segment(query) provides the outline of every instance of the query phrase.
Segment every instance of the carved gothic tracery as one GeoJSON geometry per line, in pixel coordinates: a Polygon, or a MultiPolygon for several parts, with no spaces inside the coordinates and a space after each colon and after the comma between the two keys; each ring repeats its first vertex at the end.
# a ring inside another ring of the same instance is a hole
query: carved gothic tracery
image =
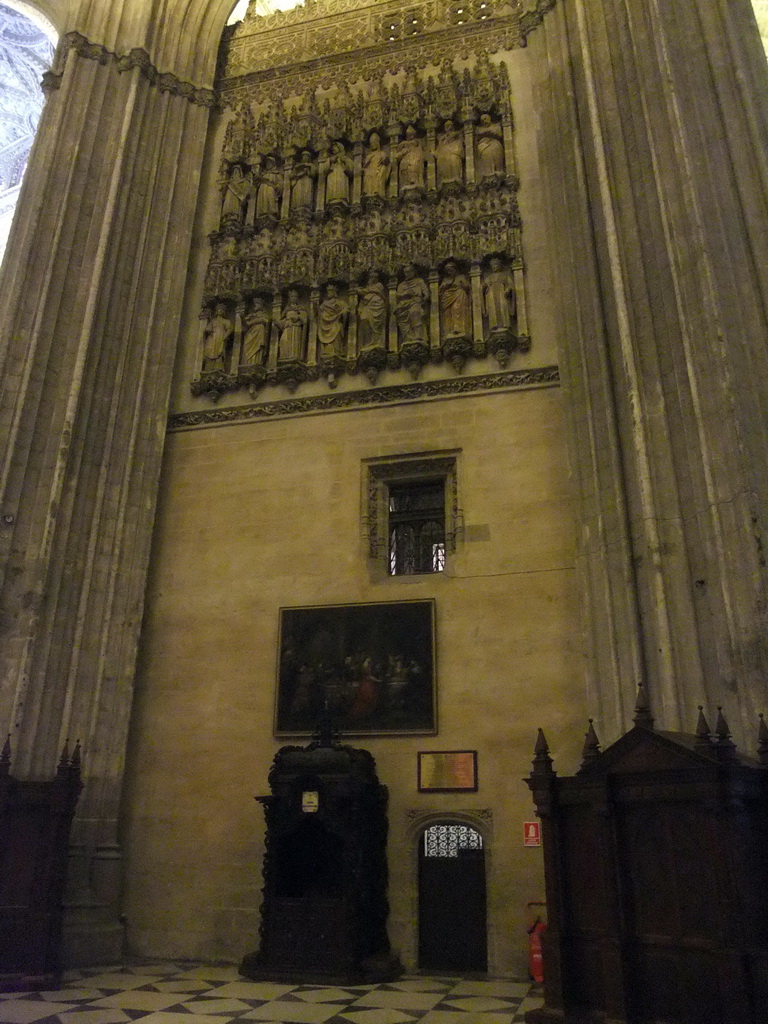
{"type": "Polygon", "coordinates": [[[528,349],[509,84],[505,66],[482,57],[459,74],[447,58],[431,77],[412,71],[387,83],[384,75],[353,90],[346,84],[334,90],[310,89],[305,95],[258,112],[248,102],[240,105],[226,127],[219,178],[220,214],[205,281],[199,371],[192,392],[215,396],[245,385],[253,392],[267,383],[282,383],[292,389],[305,380],[323,377],[334,387],[342,373],[363,372],[372,384],[383,368],[406,367],[415,377],[426,363],[446,360],[460,373],[467,360],[493,354],[503,368],[514,350],[528,349]]]}

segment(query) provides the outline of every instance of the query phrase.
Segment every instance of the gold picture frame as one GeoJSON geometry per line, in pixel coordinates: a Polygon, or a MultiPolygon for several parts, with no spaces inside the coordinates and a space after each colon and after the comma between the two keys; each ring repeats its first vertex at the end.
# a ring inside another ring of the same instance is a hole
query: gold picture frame
{"type": "Polygon", "coordinates": [[[478,791],[477,750],[455,750],[453,751],[418,751],[418,792],[428,792],[478,791]]]}

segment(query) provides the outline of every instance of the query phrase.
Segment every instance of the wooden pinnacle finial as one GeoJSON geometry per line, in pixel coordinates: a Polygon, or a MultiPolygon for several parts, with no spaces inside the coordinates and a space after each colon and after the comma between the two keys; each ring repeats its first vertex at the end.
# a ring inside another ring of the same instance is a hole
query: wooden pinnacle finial
{"type": "Polygon", "coordinates": [[[70,765],[73,771],[79,773],[81,765],[81,744],[79,738],[77,741],[71,758],[70,765]]]}
{"type": "Polygon", "coordinates": [[[715,735],[717,739],[717,749],[720,754],[727,759],[735,759],[736,747],[731,738],[730,730],[728,724],[722,711],[722,706],[718,706],[718,715],[715,728],[715,735]]]}
{"type": "Polygon", "coordinates": [[[633,721],[636,726],[652,730],[654,726],[654,719],[651,714],[647,694],[644,686],[641,681],[638,685],[637,696],[633,721]]]}
{"type": "Polygon", "coordinates": [[[759,717],[760,723],[758,733],[758,759],[761,765],[768,766],[768,725],[766,725],[763,714],[760,712],[759,717]]]}
{"type": "Polygon", "coordinates": [[[68,767],[69,763],[69,743],[68,738],[65,741],[60,758],[59,763],[59,770],[68,767]]]}
{"type": "Polygon", "coordinates": [[[582,760],[581,767],[583,768],[594,762],[599,757],[600,751],[600,744],[593,725],[593,718],[588,719],[589,727],[585,735],[585,741],[582,754],[582,760]]]}
{"type": "Polygon", "coordinates": [[[699,752],[710,753],[712,748],[711,731],[703,712],[703,705],[698,705],[699,714],[695,734],[696,738],[695,747],[699,752]]]}
{"type": "Polygon", "coordinates": [[[539,727],[534,750],[534,759],[532,763],[532,775],[554,774],[552,767],[553,763],[549,753],[549,748],[543,730],[539,727]]]}

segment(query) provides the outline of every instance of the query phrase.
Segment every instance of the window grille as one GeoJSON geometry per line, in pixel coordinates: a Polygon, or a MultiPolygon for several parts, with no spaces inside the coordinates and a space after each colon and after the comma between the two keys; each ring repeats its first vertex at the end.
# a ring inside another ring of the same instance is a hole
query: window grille
{"type": "Polygon", "coordinates": [[[470,826],[455,824],[441,824],[428,827],[424,833],[424,857],[448,857],[457,858],[461,850],[478,850],[483,849],[482,835],[470,826]]]}
{"type": "Polygon", "coordinates": [[[427,481],[419,480],[389,485],[389,573],[395,575],[442,572],[445,567],[445,480],[427,481]]]}

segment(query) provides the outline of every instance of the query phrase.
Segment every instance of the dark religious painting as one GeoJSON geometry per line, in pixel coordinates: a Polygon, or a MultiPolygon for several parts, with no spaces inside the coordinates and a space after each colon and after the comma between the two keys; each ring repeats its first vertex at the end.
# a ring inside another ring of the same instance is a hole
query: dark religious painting
{"type": "Polygon", "coordinates": [[[310,734],[315,731],[326,706],[334,726],[343,733],[356,735],[391,733],[432,734],[436,732],[434,600],[390,603],[323,606],[280,610],[278,673],[275,720],[275,735],[310,734]]]}

